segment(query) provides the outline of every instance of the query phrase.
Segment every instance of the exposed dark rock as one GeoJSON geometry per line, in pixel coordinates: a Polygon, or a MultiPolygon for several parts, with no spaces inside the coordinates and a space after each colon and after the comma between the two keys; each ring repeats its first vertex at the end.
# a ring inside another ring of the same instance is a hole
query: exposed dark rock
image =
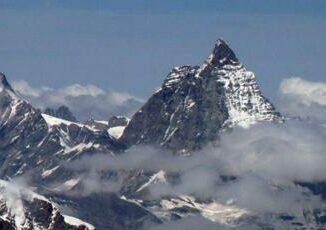
{"type": "Polygon", "coordinates": [[[155,216],[143,208],[130,202],[124,200],[119,198],[116,194],[108,193],[99,193],[85,196],[60,196],[60,199],[64,200],[68,200],[72,203],[69,206],[73,208],[78,216],[82,219],[91,223],[98,229],[101,230],[110,229],[114,230],[123,229],[143,229],[144,226],[148,226],[160,223],[162,222],[155,216]]]}
{"type": "Polygon", "coordinates": [[[121,116],[114,116],[109,119],[108,124],[109,128],[120,126],[127,126],[129,122],[129,119],[127,117],[121,116]]]}
{"type": "Polygon", "coordinates": [[[67,106],[66,106],[63,105],[56,109],[57,110],[50,108],[46,108],[44,112],[44,113],[52,116],[55,117],[70,121],[75,122],[78,120],[76,118],[67,106]]]}

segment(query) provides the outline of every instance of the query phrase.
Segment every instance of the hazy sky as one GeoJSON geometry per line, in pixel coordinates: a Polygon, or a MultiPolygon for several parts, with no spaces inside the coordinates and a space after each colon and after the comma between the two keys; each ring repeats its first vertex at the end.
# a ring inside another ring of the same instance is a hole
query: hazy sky
{"type": "Polygon", "coordinates": [[[220,0],[142,0],[118,1],[80,0],[70,1],[30,0],[0,0],[0,71],[5,72],[10,80],[25,80],[35,87],[44,86],[56,88],[75,83],[94,84],[102,88],[125,92],[146,98],[163,80],[173,66],[188,64],[199,65],[209,54],[217,38],[222,37],[228,42],[248,69],[254,71],[266,95],[274,98],[278,90],[281,79],[293,76],[298,76],[308,80],[325,81],[326,51],[326,0],[282,0],[264,1],[252,0],[248,1],[220,0]]]}

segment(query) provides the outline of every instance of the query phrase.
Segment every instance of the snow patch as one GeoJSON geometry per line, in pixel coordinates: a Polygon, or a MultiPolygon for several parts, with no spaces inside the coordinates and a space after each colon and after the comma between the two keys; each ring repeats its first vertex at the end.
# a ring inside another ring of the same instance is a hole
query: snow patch
{"type": "Polygon", "coordinates": [[[69,121],[62,119],[51,116],[46,114],[42,114],[42,116],[46,122],[50,127],[53,126],[60,126],[62,124],[69,126],[72,125],[76,125],[80,127],[83,127],[83,125],[78,123],[69,121]]]}
{"type": "Polygon", "coordinates": [[[68,180],[64,182],[64,183],[53,189],[54,191],[63,192],[68,191],[74,188],[80,181],[80,179],[73,179],[75,178],[68,180]]]}
{"type": "Polygon", "coordinates": [[[50,176],[53,172],[57,170],[60,166],[57,166],[48,170],[43,171],[41,175],[43,178],[50,176]]]}
{"type": "Polygon", "coordinates": [[[170,211],[177,208],[187,207],[198,210],[202,216],[213,222],[225,225],[232,226],[241,218],[250,214],[246,209],[241,209],[231,205],[224,205],[214,201],[210,203],[200,203],[196,201],[194,197],[188,196],[181,196],[177,198],[173,198],[169,200],[162,200],[161,203],[162,208],[167,211],[170,211]]]}
{"type": "Polygon", "coordinates": [[[80,226],[84,226],[89,230],[95,230],[95,227],[92,225],[81,220],[77,218],[66,215],[63,215],[65,222],[73,226],[79,227],[80,226]]]}
{"type": "Polygon", "coordinates": [[[115,126],[117,127],[113,127],[108,129],[108,133],[110,136],[116,138],[114,139],[119,139],[122,135],[126,127],[127,126],[115,126]]]}
{"type": "Polygon", "coordinates": [[[108,121],[96,120],[94,122],[105,125],[108,125],[108,121]]]}
{"type": "Polygon", "coordinates": [[[67,155],[73,153],[80,153],[86,150],[91,148],[92,146],[93,148],[93,143],[91,142],[87,143],[81,143],[72,147],[67,146],[67,145],[62,147],[65,147],[64,151],[62,153],[63,155],[67,155]]]}
{"type": "Polygon", "coordinates": [[[139,192],[143,190],[149,186],[153,184],[160,183],[165,183],[167,182],[166,177],[166,173],[162,170],[159,171],[159,172],[155,174],[150,177],[149,181],[142,185],[136,192],[139,192]]]}

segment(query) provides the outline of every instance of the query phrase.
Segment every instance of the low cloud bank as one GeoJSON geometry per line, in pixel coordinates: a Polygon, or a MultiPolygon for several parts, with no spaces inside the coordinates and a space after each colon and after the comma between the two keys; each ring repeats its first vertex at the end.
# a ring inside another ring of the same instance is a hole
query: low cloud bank
{"type": "MultiPolygon", "coordinates": [[[[229,133],[223,133],[219,142],[205,147],[202,151],[197,152],[190,156],[175,156],[168,152],[147,146],[132,147],[127,153],[115,156],[99,155],[87,156],[79,160],[70,163],[67,167],[76,170],[87,170],[99,172],[107,170],[142,170],[154,172],[163,170],[168,174],[178,174],[180,182],[175,184],[163,183],[154,184],[149,187],[151,194],[155,197],[170,195],[176,196],[185,194],[205,198],[213,198],[223,203],[232,203],[255,212],[274,211],[285,211],[306,206],[318,207],[321,203],[319,197],[311,195],[308,189],[299,186],[294,182],[313,182],[326,180],[326,142],[326,128],[319,125],[298,121],[289,121],[284,124],[258,124],[249,129],[236,129],[229,133]],[[233,176],[237,179],[226,182],[220,178],[226,175],[233,176]]],[[[94,184],[93,191],[104,188],[94,184]]]]}
{"type": "Polygon", "coordinates": [[[74,84],[66,87],[55,89],[44,87],[37,88],[33,87],[26,81],[14,81],[12,85],[14,89],[34,106],[43,110],[48,107],[52,108],[56,108],[62,105],[67,105],[79,120],[86,120],[92,117],[96,119],[108,120],[112,115],[123,115],[130,116],[140,107],[143,102],[143,100],[127,93],[124,93],[112,91],[106,91],[94,85],[86,85],[74,84]]]}

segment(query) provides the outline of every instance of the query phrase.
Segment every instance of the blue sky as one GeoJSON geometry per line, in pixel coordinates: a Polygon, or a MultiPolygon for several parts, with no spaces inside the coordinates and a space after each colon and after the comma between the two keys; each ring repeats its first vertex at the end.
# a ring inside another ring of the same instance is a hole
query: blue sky
{"type": "Polygon", "coordinates": [[[222,37],[228,42],[248,69],[254,71],[265,93],[272,98],[276,96],[281,80],[291,76],[299,76],[308,80],[325,81],[326,77],[323,69],[326,64],[326,1],[308,0],[239,1],[231,0],[202,0],[198,1],[188,0],[170,0],[158,1],[137,0],[129,1],[121,0],[117,1],[81,0],[50,1],[0,0],[0,71],[5,72],[10,80],[25,80],[36,87],[44,85],[55,88],[75,83],[94,84],[102,88],[126,92],[142,97],[148,97],[162,81],[173,66],[188,64],[199,65],[209,54],[217,38],[222,37]]]}

